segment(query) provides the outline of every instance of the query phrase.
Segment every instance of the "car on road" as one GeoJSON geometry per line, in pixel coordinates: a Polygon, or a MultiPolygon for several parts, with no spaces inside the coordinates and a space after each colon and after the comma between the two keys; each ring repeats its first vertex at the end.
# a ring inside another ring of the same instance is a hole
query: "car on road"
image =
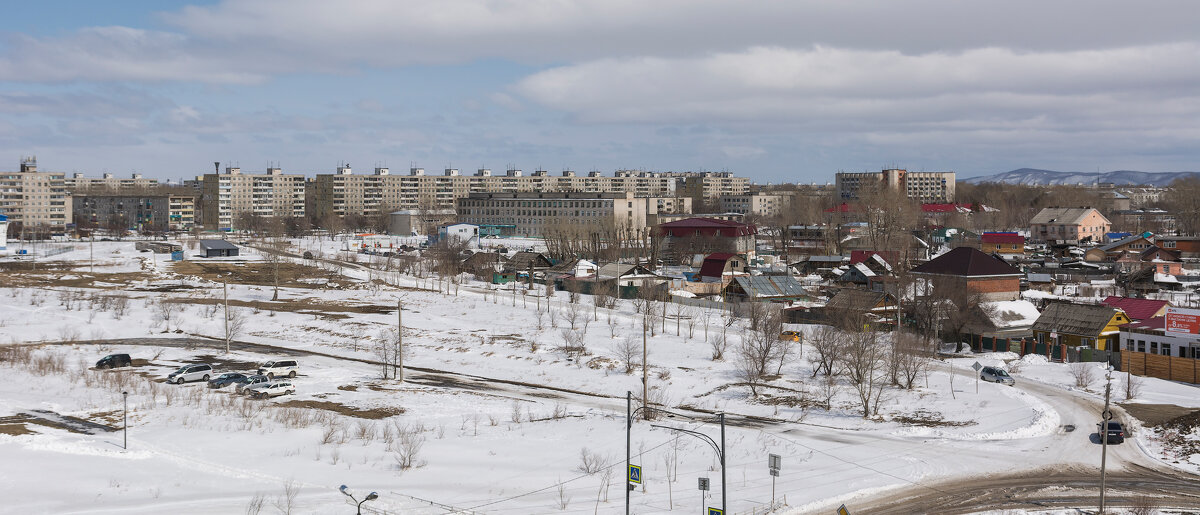
{"type": "Polygon", "coordinates": [[[1000,383],[1005,385],[1012,386],[1015,384],[1015,380],[1002,368],[986,366],[980,369],[980,379],[986,381],[1000,383]]]}
{"type": "Polygon", "coordinates": [[[289,394],[294,394],[297,388],[289,381],[274,381],[251,386],[248,390],[250,396],[254,398],[266,398],[289,394]]]}
{"type": "Polygon", "coordinates": [[[192,365],[185,365],[168,375],[167,382],[170,383],[182,384],[186,382],[199,380],[208,381],[211,377],[213,373],[212,366],[207,364],[194,364],[192,365]]]}
{"type": "Polygon", "coordinates": [[[249,381],[249,377],[241,373],[231,372],[229,373],[224,373],[208,381],[208,387],[216,389],[224,387],[233,384],[245,384],[249,381]]]}
{"type": "Polygon", "coordinates": [[[284,377],[295,378],[298,373],[298,363],[293,359],[278,360],[270,361],[265,363],[257,370],[257,374],[265,376],[272,380],[277,377],[284,377]]]}
{"type": "MultiPolygon", "coordinates": [[[[1125,436],[1125,432],[1123,426],[1120,422],[1112,421],[1107,421],[1107,431],[1105,431],[1107,438],[1107,443],[1112,444],[1120,444],[1124,442],[1125,436]]],[[[1105,425],[1103,423],[1097,424],[1098,428],[1098,435],[1101,431],[1101,428],[1105,425]]]]}
{"type": "Polygon", "coordinates": [[[132,365],[132,361],[129,354],[110,354],[97,361],[95,366],[99,369],[123,367],[132,365]]]}
{"type": "Polygon", "coordinates": [[[245,383],[238,383],[235,388],[237,394],[247,394],[250,387],[266,383],[270,381],[266,376],[260,375],[248,375],[245,383]]]}

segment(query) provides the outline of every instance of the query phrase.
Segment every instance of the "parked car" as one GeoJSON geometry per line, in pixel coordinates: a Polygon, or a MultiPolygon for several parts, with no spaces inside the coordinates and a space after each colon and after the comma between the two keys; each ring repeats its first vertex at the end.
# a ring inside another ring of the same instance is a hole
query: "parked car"
{"type": "Polygon", "coordinates": [[[1000,383],[1005,385],[1012,386],[1015,384],[1015,380],[1003,369],[996,367],[985,366],[980,371],[980,378],[985,381],[1000,383]]]}
{"type": "Polygon", "coordinates": [[[112,368],[123,367],[132,365],[132,360],[128,354],[111,354],[102,358],[96,362],[96,368],[112,368]]]}
{"type": "Polygon", "coordinates": [[[208,381],[212,375],[213,371],[211,365],[203,364],[196,364],[192,365],[184,365],[174,372],[168,375],[167,382],[170,383],[183,384],[184,382],[201,380],[208,381]]]}
{"type": "Polygon", "coordinates": [[[266,362],[257,370],[257,374],[263,375],[272,380],[276,377],[281,377],[285,376],[291,378],[295,378],[298,372],[298,363],[294,360],[289,359],[287,360],[278,360],[266,362]]]}
{"type": "Polygon", "coordinates": [[[249,381],[249,377],[247,375],[240,373],[233,372],[222,374],[219,376],[208,381],[208,388],[221,388],[233,384],[245,384],[249,381]]]}
{"type": "Polygon", "coordinates": [[[284,380],[282,381],[274,381],[255,385],[250,387],[248,391],[250,396],[254,398],[266,398],[295,393],[296,389],[294,385],[289,381],[284,380]]]}
{"type": "Polygon", "coordinates": [[[245,382],[236,384],[235,389],[237,394],[244,394],[248,393],[249,388],[253,386],[269,382],[270,381],[266,376],[260,375],[248,375],[245,382]]]}
{"type": "Polygon", "coordinates": [[[789,341],[798,342],[800,338],[799,332],[795,331],[782,331],[779,339],[785,341],[789,341]]]}
{"type": "MultiPolygon", "coordinates": [[[[1120,444],[1124,442],[1125,435],[1123,426],[1120,422],[1112,421],[1107,421],[1108,426],[1106,434],[1107,438],[1109,444],[1120,444]]],[[[1103,424],[1097,424],[1098,428],[1098,433],[1100,433],[1103,424]]]]}

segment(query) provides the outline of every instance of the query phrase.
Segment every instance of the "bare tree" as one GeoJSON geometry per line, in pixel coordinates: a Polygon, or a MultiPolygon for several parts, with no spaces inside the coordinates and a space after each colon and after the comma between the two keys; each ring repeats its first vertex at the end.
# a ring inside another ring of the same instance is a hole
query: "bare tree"
{"type": "Polygon", "coordinates": [[[227,350],[232,340],[241,334],[245,326],[247,319],[243,310],[238,308],[233,308],[227,307],[226,311],[225,338],[227,350]]]}
{"type": "Polygon", "coordinates": [[[160,321],[164,323],[164,332],[170,332],[170,321],[183,305],[173,302],[165,298],[159,300],[155,305],[155,313],[160,321]]]}
{"type": "Polygon", "coordinates": [[[626,374],[631,374],[637,366],[639,361],[641,352],[640,343],[633,335],[628,335],[623,338],[614,342],[612,349],[614,354],[620,362],[624,364],[624,370],[626,374]]]}
{"type": "Polygon", "coordinates": [[[864,331],[850,334],[840,360],[842,366],[856,391],[863,418],[867,418],[877,414],[886,380],[883,361],[886,353],[883,347],[879,345],[875,331],[864,331]]]}
{"type": "Polygon", "coordinates": [[[1075,386],[1081,388],[1087,388],[1091,383],[1095,381],[1094,367],[1089,363],[1075,363],[1071,365],[1070,370],[1075,386]]]}
{"type": "Polygon", "coordinates": [[[893,333],[893,344],[889,358],[889,374],[893,384],[911,390],[917,378],[926,367],[929,353],[929,340],[919,334],[909,331],[902,330],[893,333]]]}
{"type": "Polygon", "coordinates": [[[383,379],[388,379],[387,370],[390,367],[392,371],[392,378],[400,378],[399,371],[400,366],[408,351],[403,345],[402,335],[394,327],[380,331],[375,348],[375,353],[380,359],[383,364],[383,379]]]}
{"type": "Polygon", "coordinates": [[[815,355],[812,377],[822,373],[826,376],[834,375],[836,366],[845,344],[845,333],[831,326],[823,325],[812,332],[810,339],[812,351],[815,355]]]}

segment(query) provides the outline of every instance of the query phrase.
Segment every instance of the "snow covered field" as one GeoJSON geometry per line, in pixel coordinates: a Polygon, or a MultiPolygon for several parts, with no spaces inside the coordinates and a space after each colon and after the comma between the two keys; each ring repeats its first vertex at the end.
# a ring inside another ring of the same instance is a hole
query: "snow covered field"
{"type": "MultiPolygon", "coordinates": [[[[86,245],[38,262],[39,270],[9,268],[0,287],[0,435],[0,474],[10,486],[3,511],[71,513],[239,513],[261,498],[264,512],[327,513],[351,509],[337,486],[381,496],[363,506],[390,512],[575,513],[623,510],[626,391],[641,395],[641,368],[626,375],[621,350],[627,340],[641,351],[642,317],[627,300],[612,310],[594,307],[588,295],[573,305],[564,291],[549,299],[553,316],[545,314],[547,298],[493,291],[480,282],[439,290],[437,281],[315,261],[313,277],[297,278],[283,286],[275,303],[269,278],[227,285],[230,302],[245,321],[232,352],[225,354],[222,276],[194,268],[213,259],[171,264],[164,255],[136,252],[130,242],[96,243],[94,271],[86,245]],[[212,362],[218,371],[241,371],[287,354],[301,363],[296,395],[254,401],[200,384],[171,385],[162,380],[182,363],[212,362]],[[406,382],[382,379],[373,346],[383,331],[396,327],[396,301],[403,303],[406,382]],[[123,392],[129,392],[129,450],[123,449],[122,432],[54,422],[65,416],[120,429],[123,392]],[[89,368],[104,354],[126,351],[137,361],[131,369],[104,372],[89,368]],[[587,354],[577,360],[561,350],[573,317],[587,354]],[[162,300],[178,301],[167,320],[162,300]],[[100,298],[129,297],[126,305],[100,298]]],[[[1099,448],[1088,438],[1103,390],[1103,369],[1089,388],[1076,388],[1069,366],[1026,357],[1020,364],[1016,387],[976,382],[971,364],[1002,365],[1016,355],[994,354],[933,361],[910,390],[888,387],[876,420],[862,419],[856,393],[843,377],[829,385],[813,374],[812,349],[800,348],[755,398],[742,382],[730,349],[723,360],[713,360],[711,344],[724,327],[718,312],[694,312],[695,325],[669,320],[648,339],[650,384],[665,406],[694,418],[662,418],[652,423],[721,436],[710,414],[729,413],[725,432],[730,513],[762,512],[772,497],[767,455],[782,455],[783,468],[774,488],[783,512],[823,512],[873,495],[991,471],[1012,472],[1062,466],[1099,466],[1099,448]]],[[[712,478],[707,505],[720,506],[720,466],[713,448],[698,438],[637,421],[631,431],[632,462],[642,466],[646,483],[631,494],[634,513],[700,509],[696,477],[712,478]]],[[[1138,402],[1200,407],[1195,387],[1146,378],[1138,402]]],[[[1109,449],[1110,470],[1163,457],[1157,442],[1134,425],[1136,443],[1109,449]]],[[[345,243],[307,240],[292,249],[335,258],[345,243]]],[[[255,250],[243,247],[243,257],[216,260],[247,269],[263,264],[255,250]]],[[[748,330],[739,321],[724,331],[733,342],[748,330]]]]}

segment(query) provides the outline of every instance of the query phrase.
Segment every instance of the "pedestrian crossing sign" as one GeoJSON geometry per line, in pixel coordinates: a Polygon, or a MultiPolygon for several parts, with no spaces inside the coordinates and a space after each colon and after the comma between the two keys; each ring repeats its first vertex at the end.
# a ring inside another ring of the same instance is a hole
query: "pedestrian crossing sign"
{"type": "Polygon", "coordinates": [[[709,508],[708,509],[708,515],[723,515],[724,511],[718,508],[711,507],[709,508]]]}
{"type": "Polygon", "coordinates": [[[630,464],[628,472],[628,478],[629,482],[636,484],[642,484],[642,475],[640,466],[630,464]]]}

